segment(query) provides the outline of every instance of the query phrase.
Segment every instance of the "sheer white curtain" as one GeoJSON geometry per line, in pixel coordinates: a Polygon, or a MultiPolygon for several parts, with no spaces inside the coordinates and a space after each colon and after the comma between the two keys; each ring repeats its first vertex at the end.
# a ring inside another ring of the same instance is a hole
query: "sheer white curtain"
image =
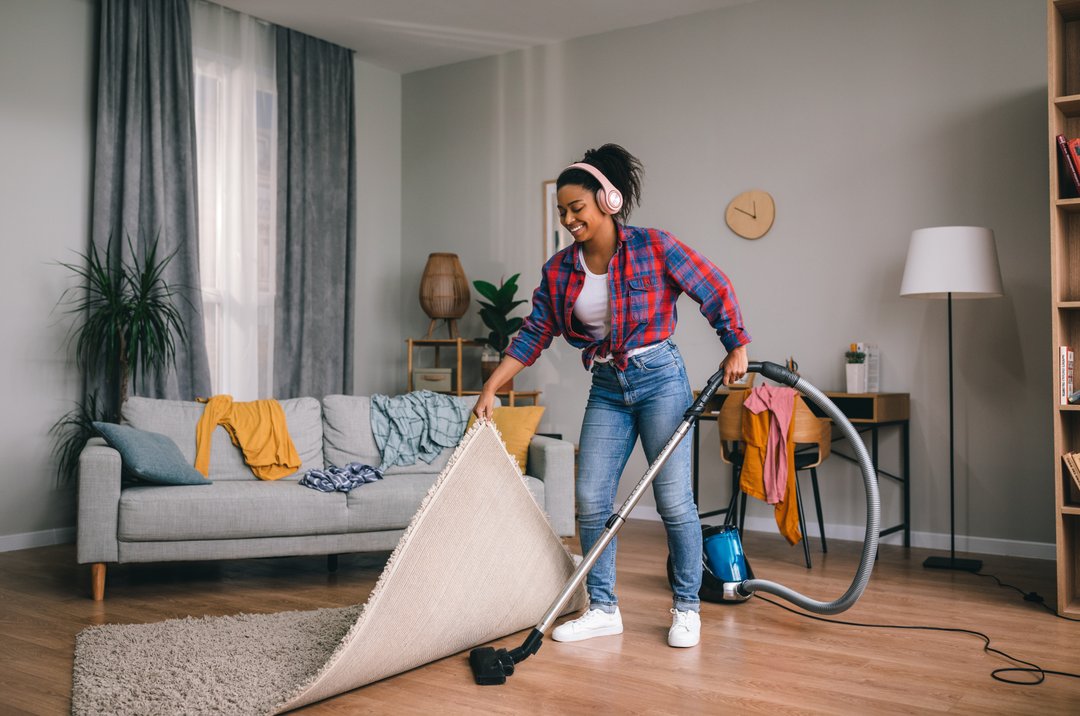
{"type": "Polygon", "coordinates": [[[273,27],[246,15],[200,0],[192,4],[192,37],[194,57],[200,263],[207,346],[213,393],[230,393],[237,401],[272,397],[273,326],[275,285],[276,147],[275,37],[273,27]]]}

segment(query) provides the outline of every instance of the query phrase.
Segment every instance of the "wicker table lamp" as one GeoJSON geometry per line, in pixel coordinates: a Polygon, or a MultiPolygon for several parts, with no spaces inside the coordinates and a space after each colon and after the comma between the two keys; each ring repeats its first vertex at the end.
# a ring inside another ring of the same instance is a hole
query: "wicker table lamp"
{"type": "Polygon", "coordinates": [[[426,338],[431,338],[438,320],[446,320],[450,337],[455,338],[459,337],[456,321],[467,312],[471,299],[468,282],[458,256],[452,253],[433,253],[429,256],[422,275],[419,290],[419,299],[422,308],[430,320],[426,338]]]}

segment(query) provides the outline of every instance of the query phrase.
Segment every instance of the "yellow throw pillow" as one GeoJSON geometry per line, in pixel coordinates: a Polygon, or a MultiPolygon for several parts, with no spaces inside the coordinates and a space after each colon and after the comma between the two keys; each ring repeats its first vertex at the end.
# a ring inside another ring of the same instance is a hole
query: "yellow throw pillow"
{"type": "MultiPolygon", "coordinates": [[[[522,407],[495,407],[493,413],[493,420],[506,446],[507,451],[516,459],[521,471],[525,473],[529,445],[544,412],[544,406],[526,406],[522,407]]],[[[472,427],[476,417],[471,415],[468,427],[472,427]]]]}

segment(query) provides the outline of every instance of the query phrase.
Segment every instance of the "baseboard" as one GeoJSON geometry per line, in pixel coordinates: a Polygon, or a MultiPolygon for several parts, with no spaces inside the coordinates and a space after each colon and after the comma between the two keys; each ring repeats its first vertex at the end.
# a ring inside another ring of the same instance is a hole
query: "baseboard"
{"type": "Polygon", "coordinates": [[[27,533],[7,535],[0,535],[0,552],[6,552],[62,544],[74,543],[76,539],[76,527],[66,527],[27,533]]]}
{"type": "MultiPolygon", "coordinates": [[[[956,548],[958,553],[1018,557],[1051,560],[1056,559],[1056,549],[1054,543],[1043,543],[957,535],[956,548]]],[[[912,531],[910,537],[911,546],[948,552],[950,545],[949,534],[912,531]]],[[[853,541],[862,541],[865,533],[864,527],[851,525],[838,525],[826,523],[825,528],[826,538],[853,541]]],[[[776,522],[771,518],[748,516],[745,525],[747,531],[777,532],[776,522]]],[[[656,521],[662,520],[653,506],[639,505],[633,511],[632,518],[656,521]]],[[[880,539],[881,544],[902,545],[903,541],[902,533],[896,532],[880,539]]],[[[817,522],[807,524],[807,530],[812,539],[818,535],[817,522]]],[[[713,518],[718,524],[720,518],[713,518]]]]}

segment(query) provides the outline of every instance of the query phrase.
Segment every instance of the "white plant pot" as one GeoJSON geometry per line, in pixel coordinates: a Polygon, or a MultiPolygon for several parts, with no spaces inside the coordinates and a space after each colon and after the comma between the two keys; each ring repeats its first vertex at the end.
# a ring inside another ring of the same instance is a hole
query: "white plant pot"
{"type": "Polygon", "coordinates": [[[849,363],[846,366],[846,392],[856,394],[867,392],[867,365],[864,363],[859,364],[849,363]]]}

